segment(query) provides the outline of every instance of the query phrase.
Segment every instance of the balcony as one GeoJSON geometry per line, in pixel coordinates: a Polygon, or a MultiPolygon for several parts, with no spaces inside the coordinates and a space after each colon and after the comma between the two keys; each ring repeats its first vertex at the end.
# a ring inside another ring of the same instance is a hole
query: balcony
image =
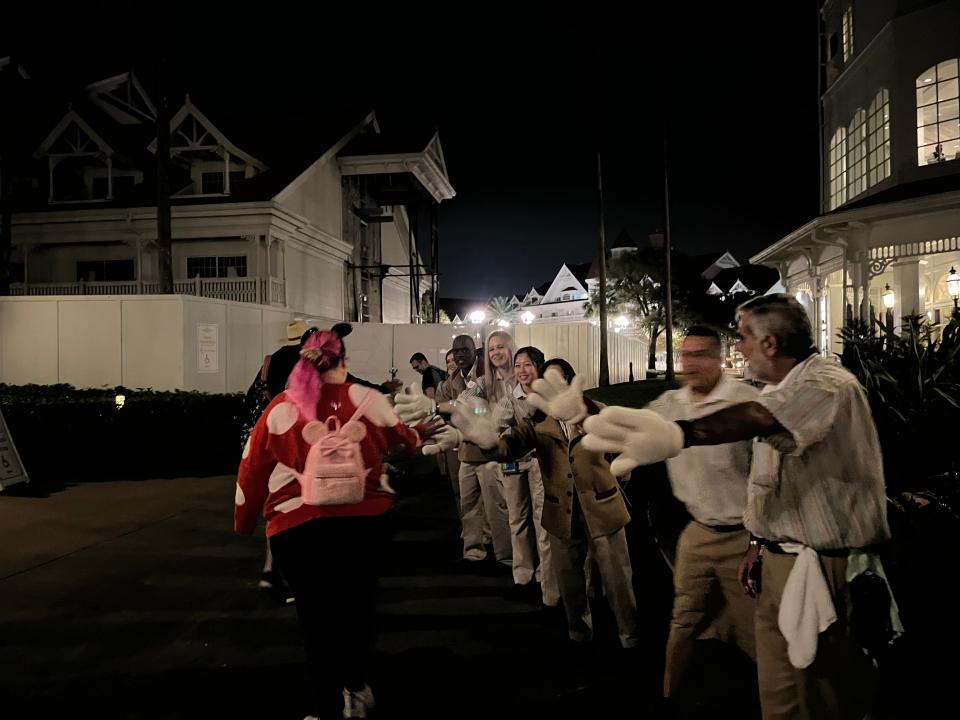
{"type": "MultiPolygon", "coordinates": [[[[273,278],[199,278],[174,280],[174,293],[226,300],[286,307],[284,280],[273,278]]],[[[71,295],[79,296],[110,295],[136,295],[159,294],[159,282],[122,281],[81,281],[69,283],[16,283],[11,285],[10,296],[48,296],[71,295]]]]}

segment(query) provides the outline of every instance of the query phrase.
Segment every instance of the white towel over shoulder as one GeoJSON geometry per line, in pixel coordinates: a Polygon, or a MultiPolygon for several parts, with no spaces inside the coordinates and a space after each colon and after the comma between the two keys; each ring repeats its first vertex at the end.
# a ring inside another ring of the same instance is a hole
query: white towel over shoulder
{"type": "Polygon", "coordinates": [[[788,655],[792,665],[799,669],[808,667],[816,657],[819,634],[827,629],[837,618],[829,587],[823,574],[817,552],[803,544],[785,543],[780,546],[789,553],[796,554],[797,558],[785,584],[781,600],[778,618],[778,625],[788,645],[788,655]]]}

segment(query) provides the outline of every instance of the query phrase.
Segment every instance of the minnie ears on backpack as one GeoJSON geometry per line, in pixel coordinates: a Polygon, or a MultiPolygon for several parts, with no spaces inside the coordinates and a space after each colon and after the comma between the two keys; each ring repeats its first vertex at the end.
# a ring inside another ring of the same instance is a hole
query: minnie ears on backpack
{"type": "Polygon", "coordinates": [[[341,339],[342,339],[351,334],[353,328],[351,324],[347,323],[338,323],[332,326],[331,331],[341,339]]]}

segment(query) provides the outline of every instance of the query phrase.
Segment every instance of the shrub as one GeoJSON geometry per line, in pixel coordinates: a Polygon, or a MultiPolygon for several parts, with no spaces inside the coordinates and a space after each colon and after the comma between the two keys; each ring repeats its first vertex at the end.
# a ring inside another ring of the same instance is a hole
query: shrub
{"type": "Polygon", "coordinates": [[[243,394],[219,395],[180,391],[133,390],[121,387],[110,389],[79,389],[64,384],[48,386],[35,385],[13,386],[0,384],[0,403],[12,437],[31,480],[42,483],[106,479],[122,479],[227,474],[235,472],[238,464],[238,441],[243,401],[243,394]],[[124,404],[119,408],[114,398],[124,394],[124,404]]]}

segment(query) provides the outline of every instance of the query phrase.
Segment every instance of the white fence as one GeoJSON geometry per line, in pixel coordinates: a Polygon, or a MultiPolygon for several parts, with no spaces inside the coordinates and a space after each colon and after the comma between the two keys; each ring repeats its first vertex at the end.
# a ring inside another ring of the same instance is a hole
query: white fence
{"type": "MultiPolygon", "coordinates": [[[[276,278],[197,278],[191,279],[179,279],[174,281],[174,294],[188,295],[240,302],[273,305],[283,307],[286,303],[284,281],[276,278]]],[[[160,293],[160,282],[118,281],[80,281],[71,283],[45,283],[11,284],[10,296],[78,296],[129,295],[151,295],[160,293]]]]}
{"type": "MultiPolygon", "coordinates": [[[[281,308],[185,295],[135,295],[65,296],[0,297],[0,382],[15,384],[43,384],[68,383],[78,387],[114,387],[197,390],[207,392],[244,392],[254,377],[264,356],[281,346],[292,313],[281,308]]],[[[433,364],[444,368],[444,356],[457,333],[483,337],[491,328],[460,328],[450,325],[357,324],[346,342],[350,368],[355,375],[378,383],[389,378],[392,367],[405,383],[421,379],[410,367],[409,357],[422,351],[433,364]]],[[[599,328],[587,323],[561,323],[511,327],[518,346],[535,345],[548,357],[564,357],[593,387],[598,382],[599,328]]],[[[632,361],[635,376],[641,379],[646,360],[646,343],[609,333],[610,380],[614,383],[627,381],[632,361]]],[[[334,319],[304,318],[317,326],[330,327],[334,319]]]]}

